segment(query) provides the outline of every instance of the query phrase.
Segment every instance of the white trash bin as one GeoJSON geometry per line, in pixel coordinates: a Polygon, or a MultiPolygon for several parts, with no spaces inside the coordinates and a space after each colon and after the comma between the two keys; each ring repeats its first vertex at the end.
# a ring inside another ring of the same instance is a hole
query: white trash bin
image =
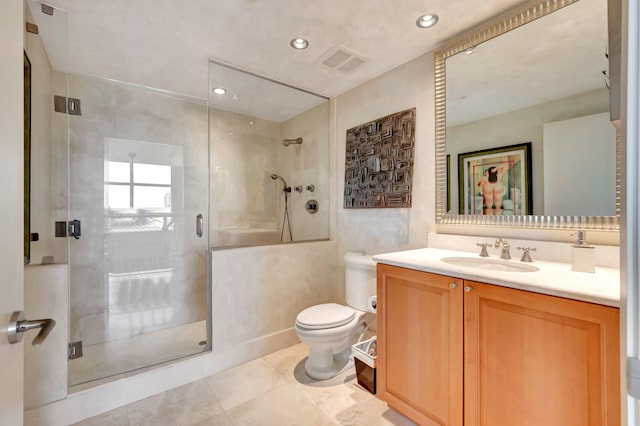
{"type": "Polygon", "coordinates": [[[377,347],[377,341],[376,336],[356,344],[352,346],[352,352],[354,359],[356,370],[357,381],[359,385],[363,387],[373,394],[376,394],[376,369],[377,347]]]}

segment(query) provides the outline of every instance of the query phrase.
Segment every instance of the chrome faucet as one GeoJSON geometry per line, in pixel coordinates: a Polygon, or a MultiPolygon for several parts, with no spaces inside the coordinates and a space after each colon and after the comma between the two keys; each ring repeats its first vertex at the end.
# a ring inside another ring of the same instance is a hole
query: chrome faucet
{"type": "Polygon", "coordinates": [[[509,243],[505,240],[501,238],[498,238],[495,243],[493,247],[498,248],[502,245],[502,249],[500,257],[502,259],[508,260],[511,259],[510,252],[510,247],[509,243]]]}

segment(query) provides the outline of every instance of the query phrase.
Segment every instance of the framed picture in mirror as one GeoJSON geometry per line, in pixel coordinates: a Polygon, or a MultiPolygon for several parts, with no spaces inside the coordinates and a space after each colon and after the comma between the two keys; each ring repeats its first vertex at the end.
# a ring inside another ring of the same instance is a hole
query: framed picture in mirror
{"type": "Polygon", "coordinates": [[[505,215],[524,215],[532,213],[531,158],[531,142],[458,154],[458,159],[460,214],[492,216],[505,215]]]}

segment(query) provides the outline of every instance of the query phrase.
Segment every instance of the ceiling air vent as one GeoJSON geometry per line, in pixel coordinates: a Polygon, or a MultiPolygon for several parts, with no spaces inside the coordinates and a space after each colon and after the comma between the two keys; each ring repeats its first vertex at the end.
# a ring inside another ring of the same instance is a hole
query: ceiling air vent
{"type": "Polygon", "coordinates": [[[334,69],[337,69],[344,72],[352,72],[366,62],[366,59],[361,55],[343,46],[336,46],[331,49],[321,56],[320,61],[327,66],[334,69]]]}

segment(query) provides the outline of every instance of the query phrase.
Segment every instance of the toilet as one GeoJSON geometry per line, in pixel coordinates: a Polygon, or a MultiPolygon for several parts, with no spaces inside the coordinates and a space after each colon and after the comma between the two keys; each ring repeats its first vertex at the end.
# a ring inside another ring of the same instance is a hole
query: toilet
{"type": "Polygon", "coordinates": [[[345,271],[345,296],[348,306],[341,305],[336,303],[329,303],[312,306],[299,313],[295,323],[295,330],[300,340],[309,346],[309,356],[305,364],[305,371],[309,377],[319,380],[325,380],[336,376],[352,366],[354,362],[350,359],[351,347],[366,329],[365,318],[369,312],[368,305],[368,298],[376,294],[376,264],[371,257],[362,253],[346,253],[344,257],[345,271]]]}

